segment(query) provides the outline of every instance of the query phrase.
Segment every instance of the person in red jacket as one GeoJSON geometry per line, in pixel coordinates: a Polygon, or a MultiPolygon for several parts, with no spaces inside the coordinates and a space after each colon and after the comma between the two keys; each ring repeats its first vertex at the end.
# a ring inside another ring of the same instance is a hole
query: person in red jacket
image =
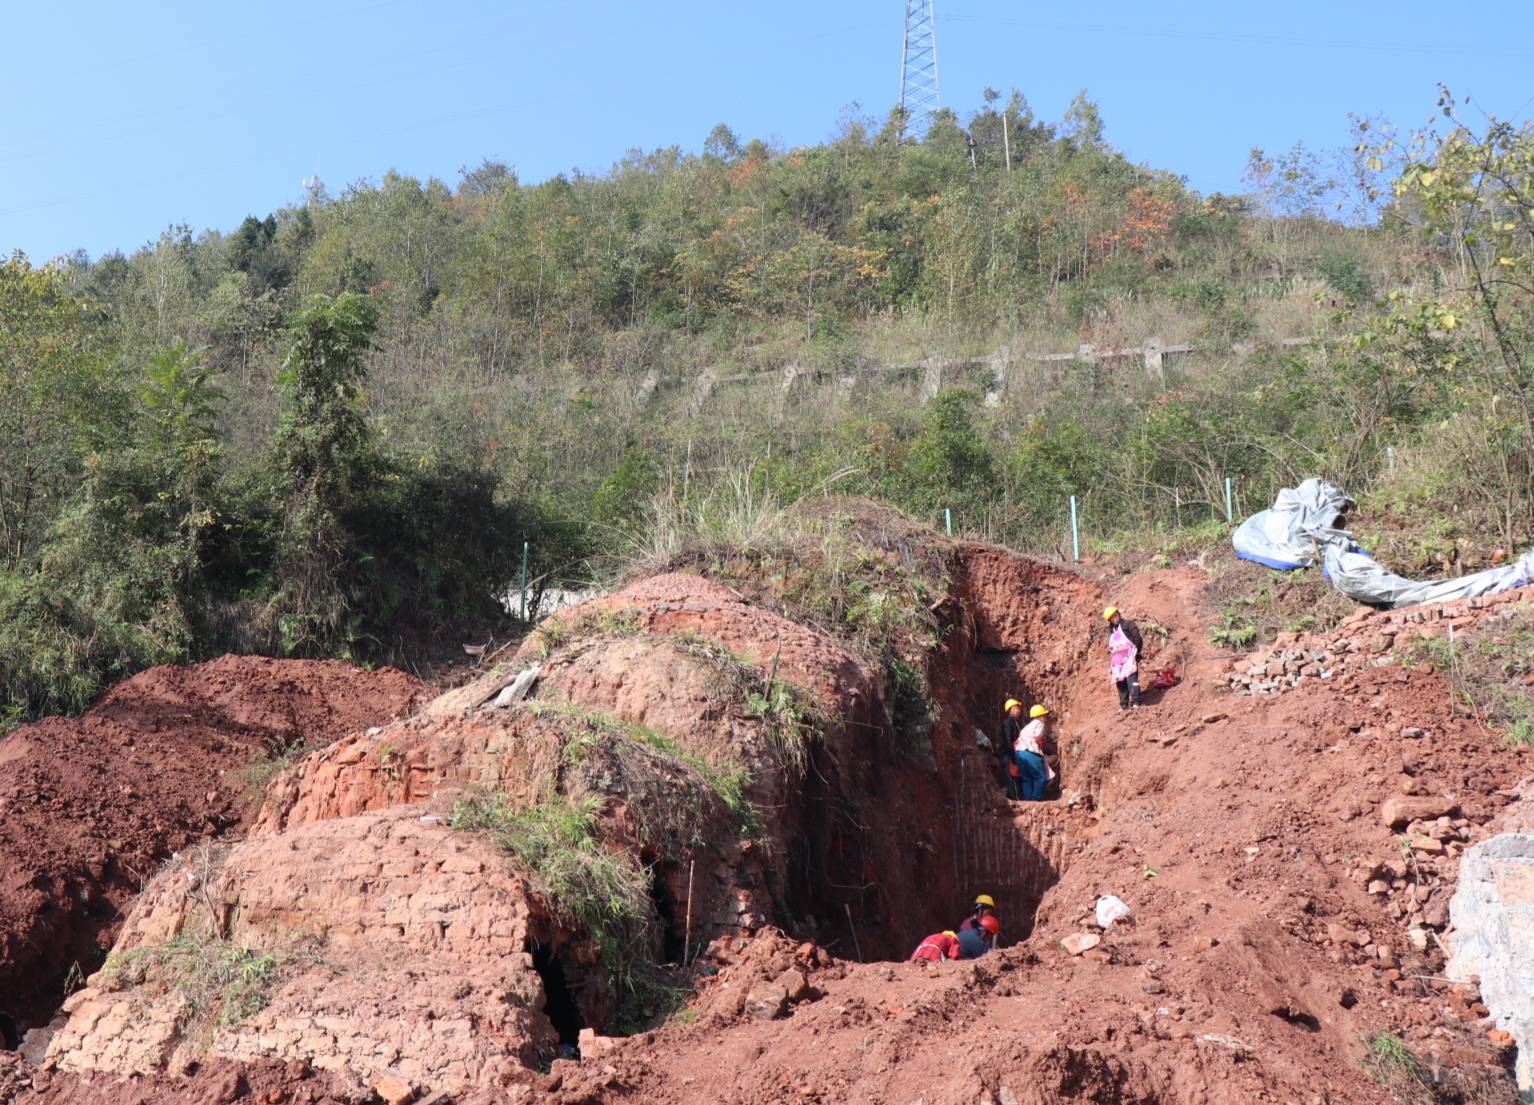
{"type": "Polygon", "coordinates": [[[913,961],[939,962],[946,959],[959,959],[961,952],[958,935],[950,930],[928,936],[918,946],[909,958],[913,961]]]}

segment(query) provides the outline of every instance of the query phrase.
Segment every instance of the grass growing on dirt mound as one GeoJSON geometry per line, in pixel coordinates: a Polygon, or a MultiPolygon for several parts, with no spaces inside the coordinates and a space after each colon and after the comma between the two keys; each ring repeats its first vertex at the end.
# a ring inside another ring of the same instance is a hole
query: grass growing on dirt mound
{"type": "Polygon", "coordinates": [[[555,615],[542,622],[533,632],[533,638],[543,659],[573,641],[596,636],[622,638],[634,636],[638,631],[638,615],[634,610],[604,607],[598,609],[580,608],[568,615],[555,615]]]}
{"type": "Polygon", "coordinates": [[[600,839],[598,821],[601,800],[594,795],[575,801],[559,794],[532,806],[515,807],[502,795],[466,797],[455,804],[450,823],[454,829],[484,832],[526,867],[533,888],[563,923],[584,930],[598,947],[614,1003],[612,1028],[623,1035],[638,1031],[663,1018],[686,999],[685,974],[656,965],[651,954],[656,920],[649,894],[650,872],[628,853],[610,850],[600,839]]]}
{"type": "Polygon", "coordinates": [[[1460,635],[1452,645],[1446,637],[1415,638],[1406,643],[1403,653],[1412,662],[1427,661],[1450,682],[1457,711],[1478,720],[1483,726],[1501,733],[1506,744],[1534,747],[1534,657],[1534,610],[1520,604],[1504,622],[1486,621],[1471,635],[1460,635]]]}
{"type": "Polygon", "coordinates": [[[203,1038],[214,1029],[232,1024],[265,1008],[283,960],[277,953],[260,953],[207,933],[184,932],[161,943],[113,953],[102,972],[108,989],[125,989],[131,986],[154,985],[179,993],[187,1005],[187,1017],[181,1035],[194,1039],[203,1038]]]}
{"type": "Polygon", "coordinates": [[[663,495],[649,505],[645,526],[637,535],[617,575],[628,578],[669,571],[692,571],[732,586],[755,603],[830,636],[882,672],[900,749],[917,757],[928,751],[927,736],[937,717],[925,671],[926,656],[941,640],[942,626],[935,610],[949,591],[953,543],[892,508],[859,498],[808,497],[786,505],[743,479],[723,482],[710,495],[691,501],[663,495]]]}
{"type": "Polygon", "coordinates": [[[1365,1068],[1372,1078],[1396,1100],[1408,1105],[1434,1105],[1440,1099],[1425,1079],[1419,1062],[1401,1038],[1390,1033],[1378,1032],[1369,1037],[1366,1042],[1365,1068]]]}
{"type": "Polygon", "coordinates": [[[524,704],[529,713],[542,717],[554,715],[586,722],[584,730],[570,739],[563,752],[566,762],[579,762],[590,748],[604,738],[614,736],[647,746],[677,761],[701,775],[729,809],[738,813],[745,812],[744,789],[748,781],[746,773],[737,763],[721,769],[686,749],[673,738],[650,727],[632,722],[603,711],[560,700],[530,699],[524,704]]]}
{"type": "Polygon", "coordinates": [[[711,666],[720,676],[719,686],[726,705],[741,705],[762,721],[770,746],[784,768],[797,774],[807,770],[812,743],[821,738],[829,719],[805,692],[713,641],[693,632],[679,631],[669,635],[669,639],[683,654],[711,666]]]}
{"type": "Polygon", "coordinates": [[[645,945],[652,922],[648,879],[644,868],[628,854],[607,849],[597,832],[601,800],[594,795],[575,801],[558,794],[531,806],[514,807],[503,795],[464,797],[455,804],[450,823],[454,829],[483,832],[514,856],[528,870],[533,888],[563,922],[586,929],[606,956],[624,956],[627,948],[645,945]]]}
{"type": "Polygon", "coordinates": [[[1304,633],[1325,633],[1333,628],[1357,607],[1323,579],[1319,568],[1283,573],[1238,558],[1227,548],[1220,551],[1209,569],[1209,580],[1200,591],[1200,603],[1206,613],[1219,619],[1210,635],[1212,643],[1235,652],[1245,652],[1272,642],[1279,632],[1304,633]]]}
{"type": "Polygon", "coordinates": [[[686,749],[675,739],[652,728],[595,709],[560,700],[529,699],[520,706],[535,717],[557,719],[564,727],[561,758],[569,766],[587,766],[603,756],[609,761],[600,767],[613,769],[613,778],[597,777],[590,780],[597,789],[624,797],[637,817],[646,842],[674,854],[679,847],[700,845],[705,818],[700,795],[689,801],[677,792],[693,781],[713,796],[743,827],[754,820],[755,811],[745,796],[750,779],[744,768],[734,761],[716,766],[686,749]],[[664,787],[658,779],[661,775],[678,776],[678,786],[664,787]]]}

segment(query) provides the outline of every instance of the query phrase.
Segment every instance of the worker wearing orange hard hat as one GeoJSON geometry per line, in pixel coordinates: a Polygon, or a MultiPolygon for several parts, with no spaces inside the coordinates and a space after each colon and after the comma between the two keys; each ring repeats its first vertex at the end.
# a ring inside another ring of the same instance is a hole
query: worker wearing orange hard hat
{"type": "MultiPolygon", "coordinates": [[[[957,930],[962,938],[967,931],[976,930],[984,934],[999,932],[999,921],[995,899],[989,894],[982,893],[977,895],[973,903],[971,915],[966,917],[957,930]],[[987,918],[997,923],[994,929],[985,922],[987,918]]],[[[994,938],[988,940],[994,946],[994,938]]]]}

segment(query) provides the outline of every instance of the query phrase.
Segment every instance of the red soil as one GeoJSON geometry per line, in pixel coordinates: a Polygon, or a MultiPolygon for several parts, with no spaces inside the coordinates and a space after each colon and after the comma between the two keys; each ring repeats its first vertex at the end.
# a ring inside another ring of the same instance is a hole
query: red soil
{"type": "MultiPolygon", "coordinates": [[[[689,1016],[629,1039],[587,1039],[581,1064],[559,1061],[540,1085],[485,1086],[458,1101],[657,1104],[922,1101],[926,1105],[1041,1105],[1064,1102],[1381,1105],[1391,1098],[1366,1072],[1364,1041],[1377,1031],[1398,1034],[1420,1056],[1439,1102],[1511,1103],[1511,1082],[1472,993],[1445,985],[1437,936],[1463,842],[1489,833],[1534,764],[1457,714],[1439,677],[1396,664],[1303,684],[1277,699],[1228,695],[1227,668],[1196,613],[1203,572],[1191,568],[1140,574],[1111,588],[987,548],[957,546],[943,642],[928,660],[928,677],[943,710],[923,756],[898,749],[885,728],[882,674],[716,586],[668,576],[606,603],[640,608],[639,637],[605,640],[549,661],[543,691],[663,727],[691,746],[738,739],[675,659],[644,635],[686,627],[781,668],[846,710],[797,792],[785,784],[769,830],[796,827],[780,922],[794,931],[715,940],[689,1016]],[[974,747],[975,727],[996,735],[995,703],[1005,692],[1051,705],[1063,754],[1063,800],[1011,805],[1001,796],[996,757],[974,747]],[[1184,682],[1122,715],[1109,680],[1099,610],[1109,596],[1145,628],[1165,626],[1169,644],[1147,631],[1147,670],[1176,654],[1184,682]],[[977,962],[924,966],[899,961],[924,934],[954,924],[980,890],[1000,900],[1004,949],[977,962]],[[1409,795],[1440,800],[1458,816],[1434,847],[1407,847],[1381,814],[1387,800],[1409,795]],[[1118,894],[1135,918],[1101,933],[1089,919],[1099,894],[1118,894]],[[1078,933],[1100,936],[1100,945],[1074,956],[1060,942],[1078,933]],[[854,951],[893,962],[852,962],[854,951]]],[[[452,740],[478,750],[477,729],[449,732],[478,690],[469,689],[393,733],[387,772],[374,742],[352,741],[306,765],[313,796],[289,807],[298,821],[419,800],[454,777],[505,770],[506,764],[451,763],[452,740]]],[[[186,1079],[139,1082],[148,1097],[90,1097],[92,1084],[53,1072],[49,1091],[16,1102],[198,1101],[212,1065],[186,1079]]],[[[303,1084],[277,1081],[268,1099],[296,1101],[303,1084]]],[[[399,967],[431,973],[435,961],[423,955],[399,967]]]]}
{"type": "Polygon", "coordinates": [[[109,690],[84,716],[48,718],[0,738],[0,1005],[23,1029],[52,1015],[67,973],[93,971],[113,938],[123,907],[171,853],[239,823],[240,786],[225,775],[262,753],[303,740],[324,742],[407,711],[427,696],[422,683],[392,668],[368,673],[343,663],[227,656],[198,666],[153,668],[109,690]]]}
{"type": "Polygon", "coordinates": [[[216,1059],[187,1076],[139,1076],[91,1079],[37,1072],[19,1058],[0,1052],[0,1105],[142,1105],[232,1105],[236,1102],[265,1105],[366,1105],[379,1099],[354,1079],[308,1068],[305,1064],[268,1062],[241,1064],[216,1059]]]}
{"type": "MultiPolygon", "coordinates": [[[[1398,1032],[1446,1081],[1440,1101],[1511,1102],[1510,1082],[1469,1001],[1440,984],[1442,955],[1408,946],[1405,921],[1390,914],[1404,896],[1371,894],[1366,887],[1378,864],[1401,856],[1400,845],[1375,810],[1407,780],[1421,793],[1452,796],[1475,826],[1490,821],[1531,762],[1454,716],[1444,685],[1435,677],[1390,666],[1335,683],[1304,686],[1276,702],[1231,699],[1219,689],[1224,668],[1192,614],[1201,573],[1178,571],[1141,576],[1113,595],[1126,610],[1196,646],[1184,683],[1139,713],[1121,715],[1101,657],[1053,688],[1066,755],[1066,792],[1078,801],[1002,812],[988,799],[966,812],[974,826],[941,836],[975,874],[970,888],[998,894],[1009,938],[1029,904],[1022,882],[986,877],[987,855],[1056,833],[1058,865],[1029,939],[975,964],[806,966],[789,945],[763,938],[722,951],[723,970],[704,990],[696,1023],[611,1044],[594,1062],[556,1065],[557,1101],[659,1103],[924,1100],[929,1105],[1005,1102],[1383,1102],[1389,1099],[1363,1069],[1363,1040],[1376,1031],[1398,1032]],[[758,1018],[745,998],[792,966],[805,971],[818,995],[779,1020],[758,1018]],[[1098,931],[1086,919],[1099,893],[1123,896],[1137,913],[1082,957],[1070,956],[1058,942],[1068,934],[1098,931]],[[1402,737],[1405,726],[1427,729],[1428,740],[1402,737]]],[[[1429,915],[1452,886],[1453,858],[1422,860],[1429,915]]],[[[989,762],[966,748],[969,778],[989,780],[989,762]]]]}

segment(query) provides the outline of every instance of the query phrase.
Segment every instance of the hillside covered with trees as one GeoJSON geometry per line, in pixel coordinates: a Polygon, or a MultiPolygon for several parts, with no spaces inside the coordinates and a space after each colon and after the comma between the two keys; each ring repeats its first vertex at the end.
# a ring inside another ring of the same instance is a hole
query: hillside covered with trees
{"type": "Polygon", "coordinates": [[[1039,552],[1061,549],[1067,498],[1076,494],[1092,544],[1170,543],[1222,516],[1225,477],[1254,508],[1287,482],[1320,474],[1350,489],[1375,516],[1419,519],[1392,551],[1406,570],[1529,543],[1534,504],[1534,134],[1495,120],[1462,127],[1446,94],[1442,126],[1414,137],[1359,123],[1357,149],[1333,172],[1301,148],[1273,158],[1254,150],[1245,196],[1196,195],[1173,174],[1133,164],[1106,143],[1097,110],[1083,95],[1058,124],[1040,122],[1016,92],[964,118],[942,114],[922,139],[901,138],[899,120],[846,119],[823,145],[785,151],[717,127],[697,151],[632,152],[607,172],[523,184],[507,166],[486,162],[450,184],[391,173],[216,232],[174,227],[137,252],[36,264],[16,255],[0,273],[0,722],[83,707],[100,685],[146,665],[233,650],[401,662],[494,624],[527,540],[537,580],[587,580],[661,544],[665,526],[714,527],[821,490],[872,495],[932,521],[951,510],[957,529],[1039,552]],[[983,356],[1008,349],[1004,385],[959,377],[922,404],[920,373],[868,369],[983,356]],[[1156,376],[1132,360],[1030,360],[1027,355],[1134,347],[1150,338],[1194,347],[1156,376]]]}

